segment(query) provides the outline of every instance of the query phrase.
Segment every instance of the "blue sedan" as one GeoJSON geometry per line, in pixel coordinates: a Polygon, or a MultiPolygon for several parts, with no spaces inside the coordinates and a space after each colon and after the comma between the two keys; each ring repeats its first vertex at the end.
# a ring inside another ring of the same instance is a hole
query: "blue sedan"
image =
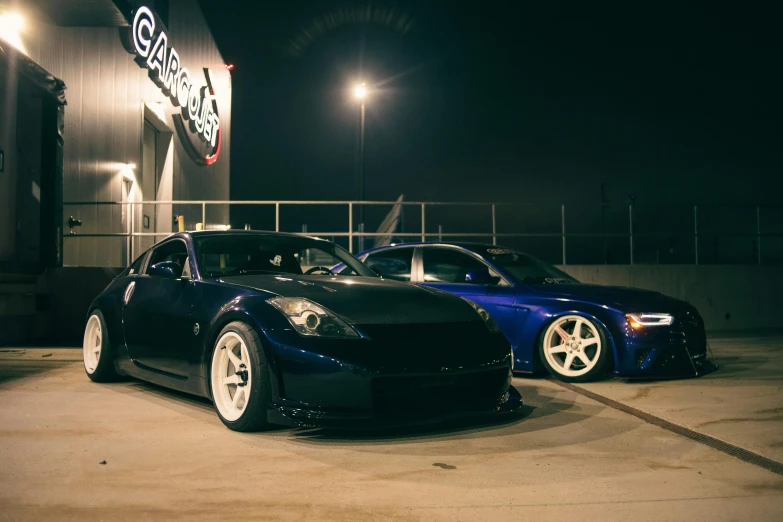
{"type": "Polygon", "coordinates": [[[559,379],[569,382],[586,382],[609,374],[627,377],[663,376],[678,377],[701,375],[715,368],[707,359],[704,323],[698,311],[688,303],[652,291],[630,288],[581,284],[566,273],[525,253],[509,248],[485,244],[408,243],[377,248],[360,253],[357,257],[385,278],[409,282],[459,295],[476,303],[490,314],[513,346],[515,372],[534,373],[545,369],[559,379]]]}

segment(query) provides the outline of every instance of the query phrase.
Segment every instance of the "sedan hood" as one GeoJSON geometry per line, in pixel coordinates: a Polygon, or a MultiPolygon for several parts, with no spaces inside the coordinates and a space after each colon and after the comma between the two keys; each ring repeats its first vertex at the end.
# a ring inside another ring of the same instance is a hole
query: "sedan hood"
{"type": "Polygon", "coordinates": [[[221,277],[222,282],[255,289],[279,296],[305,298],[325,307],[346,319],[350,324],[411,324],[459,322],[480,320],[474,309],[457,296],[405,283],[370,277],[329,276],[319,275],[306,276],[286,275],[241,275],[221,277]]]}
{"type": "Polygon", "coordinates": [[[691,306],[686,302],[670,297],[658,292],[628,287],[611,286],[584,284],[555,284],[551,285],[535,285],[535,290],[541,294],[552,297],[609,306],[628,312],[674,312],[690,310],[691,306]]]}

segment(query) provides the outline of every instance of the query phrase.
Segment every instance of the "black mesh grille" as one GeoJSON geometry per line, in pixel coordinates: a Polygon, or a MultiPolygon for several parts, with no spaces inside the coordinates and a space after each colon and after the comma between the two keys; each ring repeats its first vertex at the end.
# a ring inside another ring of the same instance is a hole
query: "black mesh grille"
{"type": "Polygon", "coordinates": [[[426,413],[432,411],[447,411],[488,409],[493,407],[507,387],[509,380],[509,368],[501,368],[486,371],[461,374],[379,377],[373,379],[373,398],[375,410],[379,413],[426,413]]]}
{"type": "Polygon", "coordinates": [[[470,322],[440,323],[412,324],[368,324],[358,325],[359,329],[374,340],[392,343],[410,343],[414,341],[424,341],[433,338],[440,340],[446,339],[451,340],[464,340],[484,336],[488,333],[486,327],[482,321],[474,321],[470,322]]]}
{"type": "Polygon", "coordinates": [[[644,348],[646,349],[641,349],[636,352],[636,363],[637,367],[641,367],[644,362],[652,350],[652,348],[644,348]]]}
{"type": "Polygon", "coordinates": [[[679,323],[685,338],[685,345],[691,358],[703,358],[706,353],[706,339],[703,320],[698,313],[692,312],[687,312],[679,316],[679,323]]]}

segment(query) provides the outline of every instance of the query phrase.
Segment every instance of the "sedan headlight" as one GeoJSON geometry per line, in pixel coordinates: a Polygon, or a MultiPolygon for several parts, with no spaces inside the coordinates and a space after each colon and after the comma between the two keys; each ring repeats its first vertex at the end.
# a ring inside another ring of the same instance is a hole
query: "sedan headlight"
{"type": "Polygon", "coordinates": [[[494,333],[499,331],[499,327],[495,321],[485,309],[474,302],[466,298],[463,297],[461,298],[471,305],[485,323],[490,332],[494,333]]]}
{"type": "Polygon", "coordinates": [[[674,317],[670,314],[656,313],[633,313],[631,314],[626,314],[626,317],[630,326],[634,329],[651,326],[659,326],[672,325],[674,317]]]}
{"type": "Polygon", "coordinates": [[[333,313],[321,306],[307,299],[301,298],[294,298],[277,297],[266,301],[283,313],[297,332],[302,335],[309,336],[348,338],[360,337],[357,332],[333,313]]]}

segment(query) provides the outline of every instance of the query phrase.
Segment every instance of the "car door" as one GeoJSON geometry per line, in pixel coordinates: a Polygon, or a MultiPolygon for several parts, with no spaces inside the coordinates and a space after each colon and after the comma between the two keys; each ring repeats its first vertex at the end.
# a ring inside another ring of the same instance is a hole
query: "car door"
{"type": "Polygon", "coordinates": [[[424,286],[435,288],[459,295],[475,302],[486,309],[512,344],[516,343],[516,311],[514,307],[515,295],[514,287],[505,283],[493,270],[476,255],[458,247],[422,246],[417,249],[414,263],[415,281],[424,286]],[[473,282],[467,279],[468,273],[487,272],[497,278],[496,282],[473,282]]]}
{"type": "Polygon", "coordinates": [[[412,278],[412,269],[413,263],[414,247],[405,247],[401,248],[393,248],[380,250],[369,254],[362,261],[369,267],[386,278],[406,282],[411,282],[412,278]]]}
{"type": "Polygon", "coordinates": [[[199,287],[190,278],[188,248],[184,240],[177,238],[160,244],[150,252],[143,274],[134,278],[134,286],[126,292],[123,310],[123,329],[129,356],[137,364],[148,369],[160,371],[185,379],[190,372],[190,354],[194,341],[194,318],[193,308],[197,304],[199,287]],[[155,274],[154,266],[163,262],[176,263],[183,268],[171,278],[155,274]]]}

